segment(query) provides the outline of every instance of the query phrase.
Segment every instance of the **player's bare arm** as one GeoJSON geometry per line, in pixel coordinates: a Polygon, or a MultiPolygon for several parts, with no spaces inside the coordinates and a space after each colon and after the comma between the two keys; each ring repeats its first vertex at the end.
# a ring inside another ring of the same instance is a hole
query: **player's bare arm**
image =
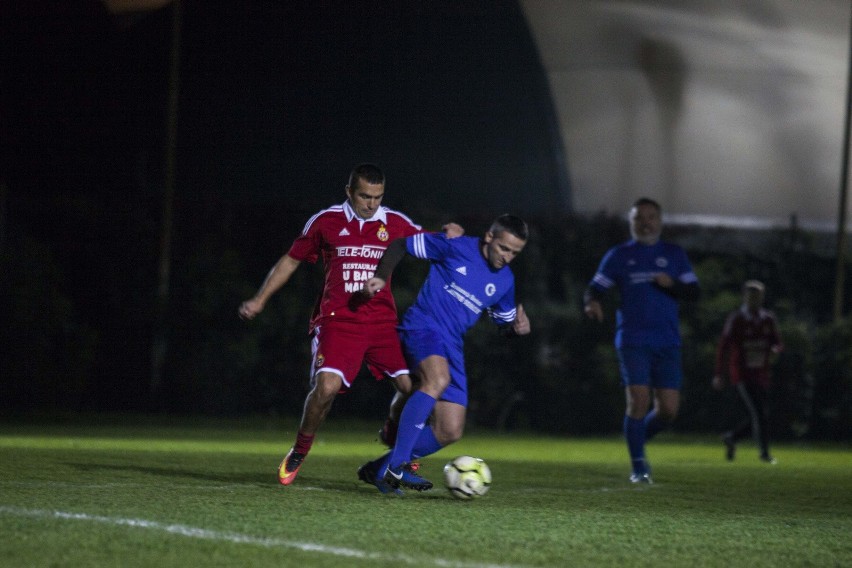
{"type": "Polygon", "coordinates": [[[518,304],[516,310],[516,317],[512,325],[513,332],[517,335],[525,335],[530,333],[531,329],[530,321],[523,308],[522,304],[518,304]]]}
{"type": "Polygon", "coordinates": [[[257,316],[264,308],[269,298],[286,283],[287,283],[292,275],[299,266],[302,263],[286,254],[284,254],[270,271],[257,293],[254,297],[242,303],[238,311],[239,316],[243,319],[250,320],[257,316]]]}
{"type": "Polygon", "coordinates": [[[599,301],[593,299],[588,301],[587,301],[584,307],[584,312],[586,316],[597,321],[602,322],[603,320],[603,310],[601,305],[599,301]]]}
{"type": "Polygon", "coordinates": [[[464,228],[460,225],[454,222],[450,222],[443,226],[442,225],[442,230],[448,239],[450,239],[462,236],[465,234],[464,228]]]}
{"type": "Polygon", "coordinates": [[[373,277],[368,280],[364,285],[361,292],[371,298],[377,293],[381,291],[386,284],[385,280],[381,278],[373,277]]]}
{"type": "Polygon", "coordinates": [[[653,279],[656,284],[664,288],[670,288],[674,285],[674,281],[670,275],[664,272],[654,274],[653,279]]]}
{"type": "Polygon", "coordinates": [[[604,317],[601,299],[604,293],[589,284],[584,293],[584,312],[587,317],[597,321],[602,322],[604,317]]]}

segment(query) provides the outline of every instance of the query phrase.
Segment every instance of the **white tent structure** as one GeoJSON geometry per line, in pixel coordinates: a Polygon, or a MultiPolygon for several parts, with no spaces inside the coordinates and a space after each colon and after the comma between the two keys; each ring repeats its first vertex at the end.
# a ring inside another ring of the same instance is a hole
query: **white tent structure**
{"type": "Polygon", "coordinates": [[[831,232],[837,230],[848,74],[850,3],[844,0],[746,0],[719,2],[712,0],[520,0],[545,68],[559,123],[570,182],[570,204],[576,212],[621,212],[637,197],[644,194],[661,200],[670,221],[741,227],[787,226],[794,215],[800,227],[831,232]]]}

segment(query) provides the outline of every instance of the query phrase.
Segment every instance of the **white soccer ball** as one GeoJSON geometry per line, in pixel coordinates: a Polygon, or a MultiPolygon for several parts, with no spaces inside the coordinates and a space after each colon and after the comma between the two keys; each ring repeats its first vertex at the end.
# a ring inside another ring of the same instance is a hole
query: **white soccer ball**
{"type": "Polygon", "coordinates": [[[444,481],[447,488],[454,497],[459,499],[468,500],[481,496],[488,492],[492,479],[490,468],[482,459],[469,456],[458,456],[444,466],[444,481]]]}

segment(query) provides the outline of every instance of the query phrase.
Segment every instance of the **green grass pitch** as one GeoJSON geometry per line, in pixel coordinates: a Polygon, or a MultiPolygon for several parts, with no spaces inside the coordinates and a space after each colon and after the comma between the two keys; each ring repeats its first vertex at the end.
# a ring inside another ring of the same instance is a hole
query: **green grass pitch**
{"type": "Polygon", "coordinates": [[[383,452],[374,435],[379,425],[330,420],[324,427],[296,482],[288,487],[278,486],[274,471],[291,442],[297,419],[269,422],[258,420],[168,423],[130,417],[96,418],[70,423],[0,424],[0,566],[61,567],[124,566],[184,567],[188,566],[421,567],[622,566],[837,566],[852,566],[852,454],[847,446],[775,445],[776,466],[761,463],[752,444],[743,444],[734,463],[725,462],[718,438],[663,434],[647,446],[656,484],[649,486],[629,485],[626,452],[620,437],[580,438],[470,432],[460,443],[424,460],[422,474],[437,483],[433,491],[386,497],[357,479],[356,467],[383,452]],[[455,501],[440,484],[443,463],[461,453],[485,458],[495,477],[489,494],[471,502],[455,501]]]}

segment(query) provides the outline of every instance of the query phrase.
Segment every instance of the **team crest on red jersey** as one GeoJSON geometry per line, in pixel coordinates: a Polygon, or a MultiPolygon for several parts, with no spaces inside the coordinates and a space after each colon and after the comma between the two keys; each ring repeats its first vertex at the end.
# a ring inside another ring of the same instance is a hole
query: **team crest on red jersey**
{"type": "Polygon", "coordinates": [[[320,368],[324,363],[324,357],[325,356],[320,353],[318,353],[316,357],[315,364],[315,368],[320,368]]]}
{"type": "Polygon", "coordinates": [[[377,232],[377,236],[380,241],[387,241],[389,238],[389,234],[384,224],[381,224],[377,232]]]}

